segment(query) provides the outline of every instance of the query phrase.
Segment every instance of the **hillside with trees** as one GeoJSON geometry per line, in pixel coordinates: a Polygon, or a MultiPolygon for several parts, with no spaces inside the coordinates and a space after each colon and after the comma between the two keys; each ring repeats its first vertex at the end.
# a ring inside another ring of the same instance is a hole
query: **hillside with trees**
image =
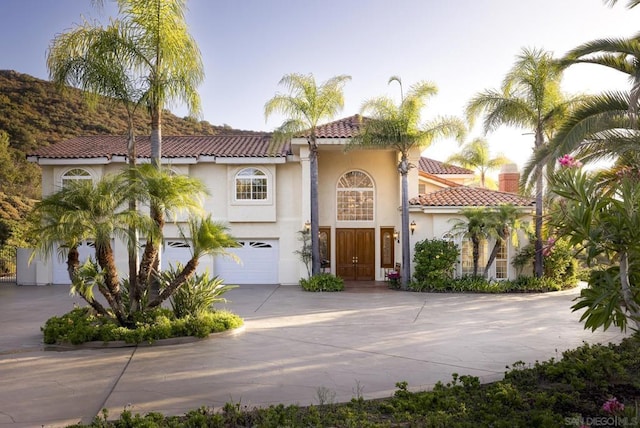
{"type": "MultiPolygon", "coordinates": [[[[10,195],[18,195],[36,199],[40,198],[40,174],[37,166],[26,162],[26,154],[38,148],[80,135],[97,135],[102,134],[125,135],[127,127],[125,108],[120,104],[106,99],[93,108],[89,107],[81,91],[73,88],[66,88],[62,91],[51,82],[9,70],[0,70],[0,191],[10,195]]],[[[213,135],[230,127],[212,125],[206,121],[199,121],[192,118],[180,118],[166,111],[163,117],[163,135],[213,135]]],[[[144,110],[139,109],[135,121],[137,135],[149,135],[150,131],[149,117],[144,110]]]]}

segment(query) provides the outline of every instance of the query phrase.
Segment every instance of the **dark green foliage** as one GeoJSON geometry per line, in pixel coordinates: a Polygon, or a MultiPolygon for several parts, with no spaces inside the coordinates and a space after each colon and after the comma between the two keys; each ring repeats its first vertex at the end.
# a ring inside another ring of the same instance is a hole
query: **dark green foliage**
{"type": "Polygon", "coordinates": [[[4,222],[1,218],[0,221],[0,247],[4,246],[5,244],[8,240],[11,235],[11,231],[9,226],[5,220],[4,222]]]}
{"type": "Polygon", "coordinates": [[[616,413],[618,426],[638,427],[636,409],[640,394],[640,337],[636,335],[623,340],[619,345],[586,345],[564,352],[560,360],[553,359],[527,367],[524,362],[516,362],[505,374],[504,380],[484,385],[474,376],[453,374],[450,383],[438,382],[431,391],[411,392],[407,382],[398,382],[393,397],[370,401],[357,396],[347,403],[302,407],[294,405],[273,405],[267,408],[249,408],[238,403],[227,403],[221,409],[201,408],[180,416],[163,417],[155,412],[144,416],[132,414],[126,409],[117,421],[109,421],[106,412],[89,427],[217,427],[221,428],[242,427],[381,427],[445,427],[449,428],[494,427],[504,428],[581,426],[585,420],[615,421],[603,407],[604,403],[613,398],[625,405],[625,410],[616,413]]]}
{"type": "Polygon", "coordinates": [[[452,278],[456,263],[459,256],[459,249],[453,242],[439,239],[434,239],[430,240],[426,240],[416,243],[413,261],[415,266],[414,277],[415,282],[409,286],[416,291],[422,291],[422,284],[431,284],[432,287],[438,287],[452,278]]]}
{"type": "MultiPolygon", "coordinates": [[[[625,331],[627,324],[627,319],[620,287],[618,283],[619,273],[619,266],[613,266],[605,269],[592,270],[588,282],[590,287],[582,289],[576,303],[571,308],[576,311],[585,309],[579,321],[584,322],[584,328],[594,331],[602,326],[605,330],[613,325],[625,331]]],[[[638,284],[640,273],[636,270],[630,271],[630,279],[633,284],[638,284]]]]}
{"type": "MultiPolygon", "coordinates": [[[[29,246],[21,238],[26,216],[36,199],[41,198],[41,174],[39,166],[26,161],[26,155],[38,148],[81,135],[125,135],[127,128],[127,115],[123,105],[102,100],[94,109],[89,109],[81,91],[69,87],[62,94],[53,83],[9,70],[0,70],[0,140],[5,132],[9,143],[7,153],[0,153],[0,219],[8,220],[15,242],[10,241],[8,245],[29,246]]],[[[222,132],[228,132],[228,127],[210,125],[207,121],[184,120],[164,111],[162,125],[163,135],[212,135],[222,132]]],[[[141,108],[135,119],[137,135],[150,135],[149,118],[141,108]]]]}
{"type": "Polygon", "coordinates": [[[344,281],[340,278],[333,275],[329,273],[321,273],[313,276],[308,279],[300,279],[300,286],[306,291],[320,292],[321,291],[344,291],[344,281]]]}
{"type": "MultiPolygon", "coordinates": [[[[564,284],[565,288],[577,285],[579,270],[579,264],[576,256],[576,252],[567,239],[560,238],[547,245],[544,251],[544,277],[553,279],[557,282],[564,284]]],[[[530,243],[519,250],[512,261],[512,265],[519,271],[533,265],[535,250],[533,243],[530,243]]]]}
{"type": "Polygon", "coordinates": [[[118,326],[112,319],[95,315],[88,307],[74,309],[63,316],[49,318],[42,329],[44,336],[44,344],[80,344],[93,341],[109,342],[116,341],[123,341],[127,343],[140,343],[175,337],[184,337],[188,336],[205,337],[211,333],[220,332],[239,327],[243,324],[243,320],[236,315],[226,311],[212,311],[202,312],[194,316],[190,315],[183,318],[176,318],[171,310],[162,308],[139,313],[135,321],[135,328],[131,329],[118,326]]]}
{"type": "MultiPolygon", "coordinates": [[[[210,310],[215,303],[225,303],[228,301],[221,296],[231,289],[238,288],[234,285],[225,285],[222,278],[216,276],[212,277],[206,272],[201,274],[197,273],[186,281],[171,297],[170,301],[172,309],[176,318],[183,318],[189,316],[196,316],[210,310]]],[[[161,275],[161,289],[169,284],[179,275],[183,268],[179,263],[176,267],[171,266],[170,269],[163,271],[161,275]]]]}
{"type": "Polygon", "coordinates": [[[27,216],[31,211],[36,201],[22,196],[9,195],[0,191],[0,248],[2,245],[19,246],[29,246],[24,237],[27,223],[25,220],[27,216]]]}
{"type": "MultiPolygon", "coordinates": [[[[4,70],[0,72],[0,125],[0,129],[9,132],[11,146],[23,151],[29,151],[41,146],[47,145],[80,135],[96,135],[107,134],[124,135],[127,128],[127,116],[124,107],[117,103],[105,101],[99,102],[95,109],[90,109],[80,90],[66,87],[63,93],[56,88],[54,83],[16,72],[4,70]]],[[[205,121],[185,120],[165,111],[163,115],[163,132],[167,135],[213,135],[226,129],[222,126],[214,126],[205,121]]],[[[135,117],[136,131],[137,135],[150,135],[149,118],[141,109],[135,117]]]]}
{"type": "Polygon", "coordinates": [[[543,277],[541,278],[521,276],[514,280],[504,280],[498,281],[492,280],[488,280],[482,276],[474,276],[471,275],[462,277],[446,279],[448,280],[417,283],[410,284],[411,288],[416,291],[455,292],[501,293],[534,292],[540,292],[557,291],[575,286],[575,284],[564,284],[552,278],[543,277]]]}

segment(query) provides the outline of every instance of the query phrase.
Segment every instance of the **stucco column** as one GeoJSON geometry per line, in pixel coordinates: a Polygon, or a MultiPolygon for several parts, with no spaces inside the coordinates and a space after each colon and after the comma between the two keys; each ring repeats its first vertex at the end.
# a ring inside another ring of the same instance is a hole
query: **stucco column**
{"type": "Polygon", "coordinates": [[[300,195],[300,204],[301,228],[303,227],[305,222],[310,220],[310,171],[309,148],[303,145],[300,149],[301,180],[300,195]]]}

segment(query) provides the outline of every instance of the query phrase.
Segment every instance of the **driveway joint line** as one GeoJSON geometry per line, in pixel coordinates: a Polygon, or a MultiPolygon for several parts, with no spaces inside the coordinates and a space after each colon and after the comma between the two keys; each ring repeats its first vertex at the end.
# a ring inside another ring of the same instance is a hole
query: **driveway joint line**
{"type": "Polygon", "coordinates": [[[290,340],[295,342],[309,344],[350,351],[395,358],[411,361],[434,364],[437,365],[462,369],[473,370],[496,374],[502,374],[505,372],[487,369],[482,369],[469,366],[454,364],[409,357],[400,355],[363,350],[364,349],[353,348],[316,342],[305,340],[288,338],[275,335],[264,334],[260,334],[261,336],[270,337],[276,337],[282,339],[290,340]]]}
{"type": "Polygon", "coordinates": [[[111,385],[107,389],[104,399],[99,407],[96,411],[90,412],[94,414],[93,415],[90,420],[84,420],[84,416],[80,422],[82,424],[90,424],[94,418],[99,416],[102,409],[106,408],[106,405],[109,399],[115,390],[118,384],[128,368],[128,367],[132,361],[138,347],[138,346],[133,347],[130,355],[118,376],[114,380],[111,385]]]}

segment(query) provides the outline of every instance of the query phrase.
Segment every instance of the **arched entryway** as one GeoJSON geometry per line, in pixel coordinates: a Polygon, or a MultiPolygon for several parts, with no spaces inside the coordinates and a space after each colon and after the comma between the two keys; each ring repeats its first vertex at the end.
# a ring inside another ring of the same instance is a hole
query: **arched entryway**
{"type": "Polygon", "coordinates": [[[375,188],[373,180],[367,173],[357,170],[352,170],[343,174],[339,179],[336,186],[337,227],[336,232],[336,275],[345,280],[364,280],[369,281],[375,279],[375,228],[369,226],[373,226],[375,207],[375,188]],[[346,227],[339,227],[342,223],[346,227]]]}

